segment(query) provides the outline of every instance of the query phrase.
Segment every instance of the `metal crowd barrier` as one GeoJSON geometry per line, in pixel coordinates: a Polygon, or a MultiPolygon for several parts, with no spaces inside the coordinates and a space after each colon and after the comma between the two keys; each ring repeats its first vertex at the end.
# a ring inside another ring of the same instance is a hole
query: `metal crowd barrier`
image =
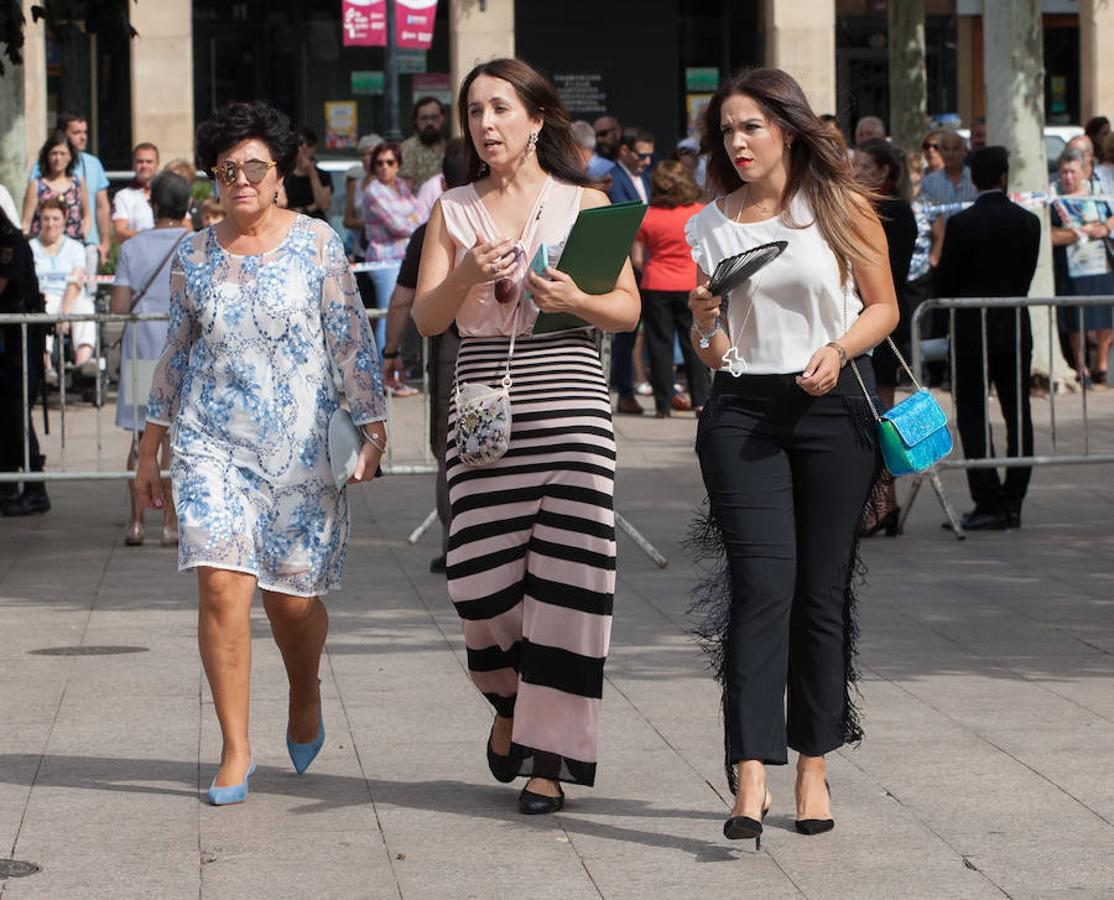
{"type": "MultiPolygon", "coordinates": [[[[60,433],[60,471],[30,472],[30,432],[25,427],[23,438],[24,472],[0,472],[0,483],[108,480],[129,480],[134,478],[134,471],[102,469],[103,438],[102,413],[105,407],[104,379],[99,372],[96,382],[96,469],[90,470],[66,471],[66,381],[61,363],[62,339],[56,338],[55,347],[59,355],[60,433]]],[[[168,314],[134,314],[95,313],[91,314],[0,314],[0,326],[20,325],[22,337],[22,411],[27,417],[32,413],[32,399],[29,394],[28,357],[28,327],[32,325],[56,325],[62,322],[78,322],[91,321],[97,323],[93,359],[99,361],[103,359],[101,325],[149,321],[168,321],[168,314]]],[[[428,443],[435,400],[431,395],[428,365],[423,365],[423,415],[422,458],[418,461],[399,461],[394,458],[394,441],[390,441],[382,467],[384,474],[436,474],[437,466],[428,443]]],[[[133,440],[138,439],[137,409],[150,386],[140,383],[136,341],[130,343],[131,381],[127,395],[132,406],[133,440]]],[[[641,550],[661,568],[667,567],[667,560],[631,523],[616,510],[616,526],[630,537],[641,550]]],[[[438,518],[435,507],[409,535],[408,541],[415,545],[438,518]]],[[[606,379],[610,368],[610,335],[602,341],[600,350],[606,379]]],[[[387,309],[367,309],[367,317],[372,320],[387,317],[387,309]]],[[[429,359],[429,339],[422,338],[423,363],[429,359]]],[[[170,472],[163,471],[163,478],[170,478],[170,472]]],[[[393,400],[387,395],[388,410],[393,400]]]]}
{"type": "MultiPolygon", "coordinates": [[[[1018,396],[1029,390],[1030,372],[1023,372],[1021,364],[1022,335],[1021,310],[1033,307],[1045,307],[1048,320],[1049,360],[1060,358],[1059,331],[1055,311],[1059,307],[1076,307],[1076,331],[1085,349],[1084,306],[1114,306],[1114,296],[1082,296],[1078,297],[938,298],[926,300],[917,306],[911,317],[910,334],[920,336],[923,317],[936,309],[948,310],[948,356],[952,415],[949,422],[957,448],[961,447],[956,422],[956,359],[955,318],[958,310],[979,310],[980,351],[984,412],[984,441],[987,452],[991,452],[990,390],[987,325],[988,310],[1009,309],[1014,310],[1015,376],[1018,396]]],[[[1081,447],[1066,449],[1059,434],[1056,412],[1056,385],[1051,377],[1048,395],[1050,452],[1037,454],[1035,428],[1033,455],[1002,456],[968,459],[956,453],[913,479],[909,495],[903,506],[899,528],[903,528],[924,479],[928,478],[957,539],[966,538],[959,519],[944,492],[938,470],[1097,464],[1114,462],[1114,448],[1092,451],[1088,395],[1094,392],[1081,379],[1081,447]]],[[[911,350],[911,365],[919,381],[924,384],[924,354],[921,340],[913,339],[911,350]]],[[[1021,452],[1022,412],[1018,402],[1016,418],[1019,446],[1021,452]]]]}
{"type": "MultiPolygon", "coordinates": [[[[0,483],[76,481],[85,480],[131,480],[135,472],[115,469],[105,470],[102,466],[103,442],[102,416],[106,406],[105,378],[100,368],[103,364],[102,325],[152,321],[168,321],[168,314],[135,314],[94,313],[90,314],[0,314],[0,326],[20,325],[23,351],[21,363],[22,413],[29,417],[33,410],[33,398],[29,396],[28,331],[29,326],[49,326],[67,322],[95,322],[93,359],[99,367],[95,384],[95,470],[66,470],[66,426],[67,386],[61,359],[63,341],[60,336],[55,338],[56,370],[59,374],[59,471],[30,472],[30,432],[25,427],[23,437],[23,472],[0,472],[0,483]]],[[[436,472],[436,464],[428,445],[432,414],[428,372],[423,364],[423,421],[422,457],[416,461],[400,461],[394,457],[394,442],[389,442],[382,466],[384,474],[425,474],[436,472]]],[[[133,439],[138,439],[137,414],[139,406],[143,406],[149,385],[139,383],[143,360],[137,357],[137,341],[123,341],[121,353],[125,352],[124,344],[129,344],[131,385],[119,384],[120,395],[130,397],[133,425],[133,439]]],[[[372,320],[386,317],[387,309],[367,309],[367,317],[372,320]]],[[[428,340],[423,339],[423,358],[428,360],[428,340]]],[[[387,395],[388,410],[393,400],[387,395]]]]}

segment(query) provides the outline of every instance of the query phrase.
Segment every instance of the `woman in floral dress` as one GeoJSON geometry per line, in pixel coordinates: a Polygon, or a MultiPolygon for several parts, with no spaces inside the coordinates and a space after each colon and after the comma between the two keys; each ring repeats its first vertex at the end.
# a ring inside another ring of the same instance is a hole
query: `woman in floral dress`
{"type": "Polygon", "coordinates": [[[321,596],[340,583],[349,533],[346,493],[335,486],[328,457],[327,425],[338,404],[338,375],[354,420],[366,437],[351,483],[372,478],[386,444],[384,399],[374,343],[339,239],[326,223],[279,208],[275,203],[281,179],[292,169],[298,147],[285,116],[262,102],[230,104],[197,130],[198,157],[218,182],[222,204],[229,212],[224,221],[183,240],[172,261],[170,319],[167,343],[153,379],[135,489],[155,509],[162,505],[157,454],[164,434],[172,427],[172,483],[179,520],[179,569],[197,569],[200,595],[199,644],[223,736],[222,763],[209,791],[210,802],[219,805],[243,801],[254,766],[248,739],[251,601],[257,584],[290,680],[287,747],[296,771],[305,771],[325,739],[317,671],[329,621],[321,596]]]}

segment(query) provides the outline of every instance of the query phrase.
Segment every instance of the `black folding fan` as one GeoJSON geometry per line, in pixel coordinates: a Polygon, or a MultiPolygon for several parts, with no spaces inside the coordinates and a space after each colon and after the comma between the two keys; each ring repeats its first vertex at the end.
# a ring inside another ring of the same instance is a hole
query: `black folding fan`
{"type": "Polygon", "coordinates": [[[778,257],[787,248],[787,241],[779,240],[754,247],[733,256],[723,259],[717,266],[708,285],[709,292],[716,297],[725,298],[736,288],[763,267],[778,257]]]}

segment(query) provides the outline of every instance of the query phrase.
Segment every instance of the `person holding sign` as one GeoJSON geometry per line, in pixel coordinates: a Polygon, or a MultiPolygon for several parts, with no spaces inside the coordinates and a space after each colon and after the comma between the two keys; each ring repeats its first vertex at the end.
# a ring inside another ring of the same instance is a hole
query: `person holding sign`
{"type": "Polygon", "coordinates": [[[551,84],[525,62],[501,58],[475,67],[462,82],[457,107],[467,147],[469,184],[445,192],[432,210],[412,313],[422,335],[440,334],[455,321],[462,338],[446,459],[452,516],[447,556],[448,591],[462,619],[471,677],[497,714],[487,744],[488,767],[501,783],[529,776],[518,805],[523,814],[551,813],[563,807],[562,781],[591,786],[595,778],[603,666],[608,650],[615,579],[613,492],[615,453],[609,394],[590,326],[612,332],[636,328],[641,304],[627,255],[637,220],[616,244],[609,283],[590,294],[559,267],[574,222],[583,209],[600,215],[609,200],[585,175],[567,114],[551,84]],[[539,314],[572,316],[575,327],[534,333],[539,314]],[[543,277],[528,269],[543,245],[550,261],[543,277]]]}
{"type": "MultiPolygon", "coordinates": [[[[164,170],[151,182],[151,202],[154,212],[154,228],[139,232],[120,247],[111,299],[111,312],[118,314],[168,314],[170,306],[170,272],[172,257],[184,237],[193,232],[182,225],[191,201],[190,183],[178,174],[164,170]]],[[[117,401],[116,425],[134,432],[126,464],[129,471],[135,469],[138,458],[138,440],[146,425],[146,397],[151,385],[154,363],[162,356],[169,324],[162,320],[128,322],[121,338],[120,396],[117,401]]],[[[142,545],[144,537],[143,518],[145,503],[134,491],[134,481],[129,481],[130,519],[124,543],[129,546],[142,545]]],[[[169,482],[163,481],[164,498],[162,540],[163,547],[177,544],[177,522],[169,482]]],[[[169,467],[170,442],[167,436],[161,447],[162,466],[169,467]]]]}
{"type": "Polygon", "coordinates": [[[886,338],[899,319],[884,234],[867,189],[857,184],[834,132],[814,115],[798,83],[781,69],[746,70],[726,82],[707,107],[702,150],[708,154],[708,183],[722,195],[687,223],[687,237],[700,272],[689,302],[695,320],[691,338],[705,364],[717,372],[698,426],[697,450],[710,504],[696,547],[724,560],[724,569],[698,589],[697,601],[709,615],[701,630],[724,690],[726,771],[736,802],[723,830],[727,839],[761,839],[762,819],[773,802],[766,788],[766,766],[787,764],[787,746],[797,750],[796,826],[802,833],[815,834],[833,827],[824,756],[862,735],[852,698],[854,672],[856,529],[880,469],[880,455],[866,391],[874,386],[868,351],[886,338]],[[706,286],[723,261],[756,253],[768,261],[731,289],[706,286]],[[853,361],[865,384],[861,388],[848,361],[853,361]]]}

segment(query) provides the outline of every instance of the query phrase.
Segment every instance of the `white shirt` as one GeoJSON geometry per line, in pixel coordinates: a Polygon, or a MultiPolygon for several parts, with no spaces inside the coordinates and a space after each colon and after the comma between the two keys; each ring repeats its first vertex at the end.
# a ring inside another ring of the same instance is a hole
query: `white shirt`
{"type": "Polygon", "coordinates": [[[86,266],[86,254],[84,246],[72,238],[64,235],[57,250],[53,255],[48,252],[37,237],[30,241],[34,259],[36,273],[42,293],[48,296],[60,297],[65,293],[67,279],[78,269],[84,271],[86,266]]]}
{"type": "Polygon", "coordinates": [[[420,187],[416,196],[419,203],[424,207],[427,218],[432,210],[437,200],[445,190],[443,175],[438,174],[425,181],[420,187]]]}
{"type": "Polygon", "coordinates": [[[0,185],[0,205],[9,220],[17,229],[21,223],[21,218],[15,206],[12,196],[5,186],[0,185]]]}
{"type": "Polygon", "coordinates": [[[737,358],[744,361],[747,374],[789,374],[803,371],[814,351],[843,335],[864,308],[853,282],[841,283],[837,258],[819,231],[806,201],[799,194],[793,201],[787,215],[755,223],[738,223],[728,219],[719,207],[722,197],[709,204],[686,224],[686,237],[697,265],[710,278],[721,260],[763,244],[784,239],[788,245],[781,255],[754,274],[727,298],[728,331],[737,358]]]}
{"type": "Polygon", "coordinates": [[[113,201],[112,220],[125,219],[128,230],[136,232],[147,230],[154,227],[153,211],[146,192],[141,188],[128,187],[118,191],[113,201]]]}

